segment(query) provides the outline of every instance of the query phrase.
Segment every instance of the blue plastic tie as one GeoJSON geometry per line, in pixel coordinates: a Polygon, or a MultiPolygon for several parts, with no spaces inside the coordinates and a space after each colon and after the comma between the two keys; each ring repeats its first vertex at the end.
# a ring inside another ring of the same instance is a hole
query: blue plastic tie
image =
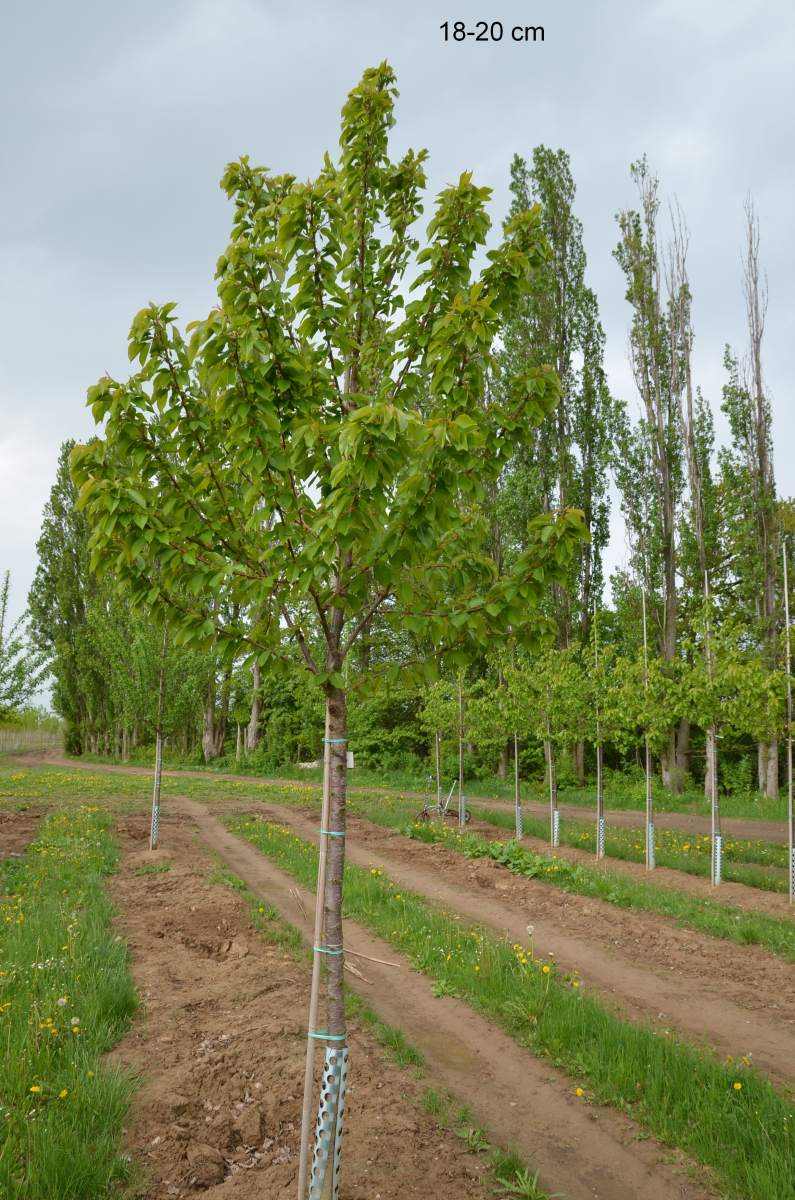
{"type": "Polygon", "coordinates": [[[333,1035],[323,1031],[314,1031],[310,1030],[308,1034],[309,1037],[319,1040],[338,1041],[347,1041],[347,1034],[339,1035],[333,1035]]]}
{"type": "Polygon", "coordinates": [[[346,835],[344,831],[335,831],[323,829],[321,827],[320,832],[321,835],[341,837],[345,837],[346,835]]]}
{"type": "Polygon", "coordinates": [[[342,955],[344,952],[342,948],[326,948],[317,946],[313,946],[313,950],[318,953],[334,955],[342,955]]]}
{"type": "Polygon", "coordinates": [[[346,738],[325,738],[321,739],[326,743],[345,743],[349,740],[346,738]]]}

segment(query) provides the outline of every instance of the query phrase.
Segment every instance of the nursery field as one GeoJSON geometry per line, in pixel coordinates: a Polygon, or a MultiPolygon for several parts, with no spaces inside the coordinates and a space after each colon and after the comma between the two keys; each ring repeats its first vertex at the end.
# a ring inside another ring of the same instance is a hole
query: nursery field
{"type": "MultiPolygon", "coordinates": [[[[499,804],[477,804],[469,827],[416,822],[417,797],[383,789],[357,791],[349,799],[345,904],[350,1037],[356,1056],[348,1093],[343,1198],[448,1195],[482,1197],[742,1197],[781,1200],[795,1196],[795,926],[785,894],[758,882],[729,881],[716,890],[681,862],[658,868],[651,878],[630,855],[634,835],[617,826],[600,865],[572,821],[570,842],[554,852],[533,832],[516,843],[499,804]]],[[[311,943],[311,897],[317,866],[319,791],[315,784],[166,774],[159,850],[148,850],[151,777],[132,770],[38,763],[22,757],[0,765],[0,856],[5,900],[0,1003],[13,1065],[0,1098],[8,1120],[0,1167],[8,1197],[123,1196],[294,1196],[311,943]],[[87,1135],[105,1149],[86,1163],[72,1147],[87,1135]],[[35,911],[36,933],[13,921],[35,911]],[[107,1104],[90,1099],[98,1087],[109,1089],[107,1104]]],[[[778,870],[776,843],[732,838],[734,862],[765,872],[778,870]]],[[[673,860],[687,855],[685,833],[668,847],[673,860]]]]}

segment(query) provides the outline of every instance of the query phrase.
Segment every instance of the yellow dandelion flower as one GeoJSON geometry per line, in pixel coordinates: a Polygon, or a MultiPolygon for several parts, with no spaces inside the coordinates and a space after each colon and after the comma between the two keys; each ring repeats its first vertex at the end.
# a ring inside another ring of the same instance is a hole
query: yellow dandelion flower
{"type": "Polygon", "coordinates": [[[547,975],[549,974],[551,969],[549,965],[548,964],[544,964],[542,968],[542,972],[547,975]]]}
{"type": "Polygon", "coordinates": [[[579,1098],[583,1097],[584,1093],[584,1091],[582,1087],[577,1087],[576,1090],[576,1094],[578,1098],[579,1098]]]}
{"type": "Polygon", "coordinates": [[[742,1089],[743,1085],[741,1081],[735,1081],[733,1085],[734,1090],[738,1091],[742,1089]]]}

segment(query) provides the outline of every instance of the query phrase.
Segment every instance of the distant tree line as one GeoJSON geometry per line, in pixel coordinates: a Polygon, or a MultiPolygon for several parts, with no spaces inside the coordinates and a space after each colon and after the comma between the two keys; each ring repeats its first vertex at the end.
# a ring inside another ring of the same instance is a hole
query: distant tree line
{"type": "MultiPolygon", "coordinates": [[[[524,772],[540,770],[554,750],[562,770],[584,784],[599,740],[612,764],[631,763],[649,735],[664,786],[679,792],[693,778],[709,788],[709,731],[722,740],[725,772],[755,759],[746,781],[769,796],[777,795],[784,721],[782,553],[794,521],[792,503],[779,496],[774,477],[771,407],[764,376],[766,296],[757,216],[750,202],[746,206],[742,281],[748,338],[742,348],[725,347],[722,397],[706,397],[695,376],[688,226],[680,209],[661,205],[658,180],[644,158],[631,167],[638,203],[618,214],[617,265],[625,277],[634,398],[611,395],[604,367],[605,338],[587,268],[570,162],[566,152],[538,146],[528,159],[517,156],[511,165],[511,218],[538,202],[547,250],[519,313],[507,321],[482,403],[507,405],[514,379],[551,364],[560,380],[561,399],[502,468],[478,507],[483,553],[496,577],[529,549],[534,516],[581,509],[588,532],[531,619],[544,632],[546,648],[527,653],[488,637],[438,683],[424,667],[435,657],[433,630],[418,617],[397,630],[386,614],[374,612],[344,669],[350,694],[349,739],[359,761],[385,768],[416,768],[429,757],[436,731],[444,735],[449,754],[458,735],[458,687],[466,694],[467,750],[471,770],[507,772],[518,732],[524,772]],[[617,487],[630,550],[628,565],[609,580],[612,602],[603,608],[604,552],[609,538],[611,478],[617,487]],[[715,402],[728,419],[729,443],[715,450],[715,402]],[[645,602],[648,644],[644,667],[642,613],[645,602]]],[[[112,570],[99,578],[90,569],[89,531],[69,468],[73,442],[63,445],[38,544],[39,564],[29,598],[29,641],[23,643],[19,627],[0,636],[0,714],[21,707],[46,663],[54,710],[63,720],[70,752],[125,756],[154,740],[160,673],[165,679],[164,735],[167,751],[210,761],[244,755],[265,769],[320,756],[324,693],[299,662],[230,652],[223,644],[185,646],[173,617],[157,604],[135,605],[112,570]]],[[[319,652],[324,630],[311,610],[301,618],[306,653],[319,652]]],[[[237,627],[257,623],[258,614],[237,603],[223,616],[237,627]]],[[[379,586],[373,573],[366,584],[374,597],[379,586]]],[[[7,576],[0,610],[5,628],[7,576]]]]}

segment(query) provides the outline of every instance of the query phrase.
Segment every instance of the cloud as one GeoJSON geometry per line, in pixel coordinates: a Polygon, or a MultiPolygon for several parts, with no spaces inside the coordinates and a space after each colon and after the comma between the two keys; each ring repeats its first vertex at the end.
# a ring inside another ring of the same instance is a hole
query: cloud
{"type": "MultiPolygon", "coordinates": [[[[791,140],[795,15],[782,0],[755,9],[743,0],[666,0],[646,5],[614,0],[598,5],[535,1],[532,17],[547,29],[544,45],[444,44],[439,26],[450,15],[448,6],[415,0],[391,7],[354,0],[286,5],[267,0],[140,0],[132,6],[31,0],[6,15],[0,65],[0,103],[13,116],[0,130],[0,365],[2,554],[14,571],[16,600],[23,598],[35,568],[35,541],[62,439],[90,432],[84,389],[104,371],[126,372],[125,336],[134,312],[149,300],[175,299],[185,320],[202,315],[214,301],[213,271],[231,216],[217,184],[226,161],[248,151],[253,161],[305,176],[317,169],[323,150],[336,148],[338,108],[365,66],[388,57],[398,71],[400,92],[394,145],[430,148],[430,196],[468,167],[494,189],[493,219],[498,227],[507,203],[508,164],[515,151],[527,154],[540,142],[569,150],[578,187],[577,210],[584,223],[590,281],[599,296],[607,337],[610,378],[618,393],[632,398],[625,348],[628,313],[621,274],[613,259],[616,211],[635,201],[628,164],[645,151],[661,176],[662,192],[677,195],[690,221],[698,378],[715,405],[720,401],[722,345],[744,341],[740,267],[743,198],[750,189],[757,196],[771,297],[765,364],[773,398],[779,482],[783,492],[795,492],[795,467],[786,447],[795,434],[795,419],[788,404],[794,256],[790,208],[795,182],[792,156],[781,151],[791,140]]],[[[505,0],[500,16],[505,25],[528,19],[527,3],[505,0]]],[[[461,0],[456,14],[471,23],[485,15],[476,0],[461,0]]]]}

